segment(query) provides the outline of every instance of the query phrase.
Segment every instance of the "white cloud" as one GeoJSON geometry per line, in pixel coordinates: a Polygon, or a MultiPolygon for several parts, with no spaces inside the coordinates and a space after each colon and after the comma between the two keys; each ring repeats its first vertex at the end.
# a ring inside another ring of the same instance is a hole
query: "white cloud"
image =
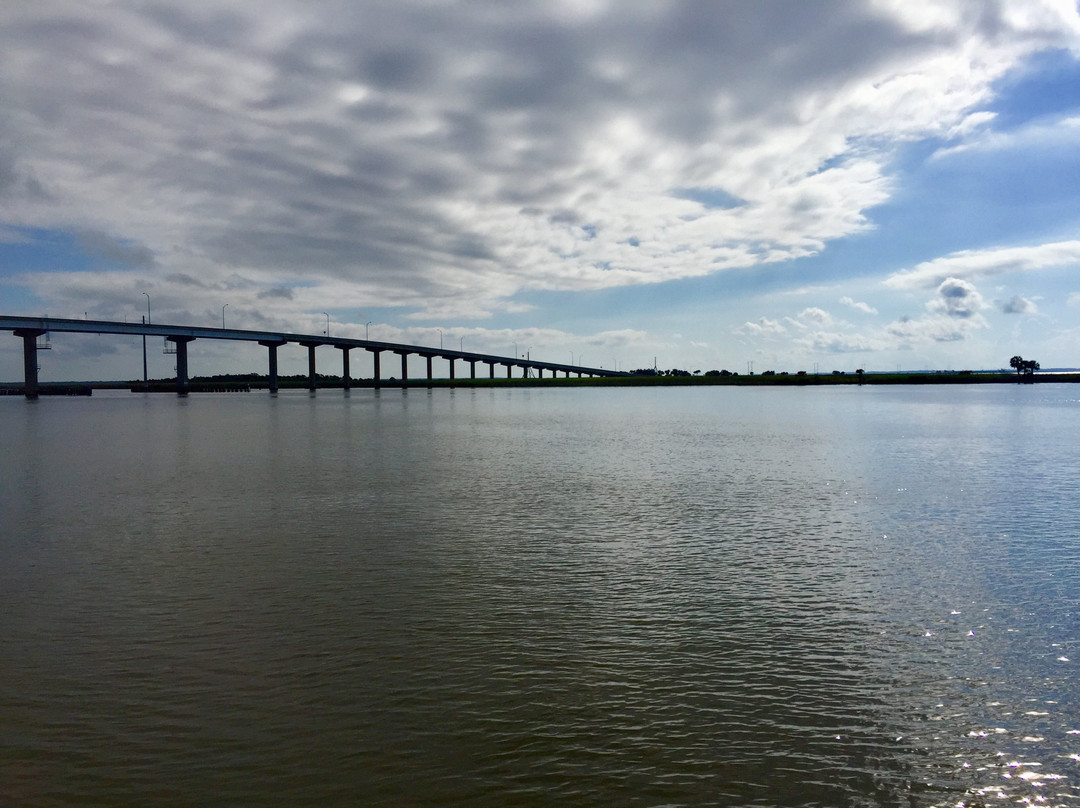
{"type": "Polygon", "coordinates": [[[948,278],[938,286],[938,297],[928,302],[926,306],[927,310],[933,313],[941,313],[953,318],[969,318],[977,315],[985,306],[982,296],[971,282],[955,278],[948,278]]]}
{"type": "Polygon", "coordinates": [[[812,351],[838,354],[843,353],[857,353],[878,351],[891,347],[877,335],[853,334],[834,332],[816,332],[796,341],[802,346],[812,351]]]}
{"type": "Polygon", "coordinates": [[[828,327],[834,324],[834,319],[829,313],[818,307],[809,307],[804,309],[797,315],[797,319],[805,325],[811,325],[820,328],[828,327]]]}
{"type": "Polygon", "coordinates": [[[1050,268],[1080,264],[1080,241],[1063,241],[1028,247],[1008,247],[984,250],[961,251],[942,258],[918,264],[914,269],[897,272],[884,281],[885,285],[897,289],[933,288],[949,278],[970,280],[1010,273],[1035,271],[1050,268]]]}
{"type": "Polygon", "coordinates": [[[867,303],[863,302],[858,302],[848,296],[840,297],[840,302],[857,310],[867,314],[878,314],[878,310],[867,303]]]}
{"type": "MultiPolygon", "coordinates": [[[[0,234],[27,227],[100,234],[99,245],[133,264],[129,275],[85,283],[81,307],[116,306],[120,289],[150,282],[173,317],[212,301],[191,302],[169,276],[184,273],[216,291],[236,272],[251,281],[251,309],[268,289],[283,290],[259,316],[288,318],[325,307],[396,306],[426,317],[482,317],[516,304],[513,296],[527,290],[588,290],[659,282],[790,260],[819,251],[830,241],[870,228],[867,210],[888,200],[893,182],[887,172],[896,144],[927,137],[967,139],[984,127],[992,83],[1034,50],[1077,43],[1076,9],[1056,0],[1005,0],[992,6],[964,2],[836,2],[825,4],[471,4],[376,0],[359,4],[224,0],[218,3],[11,3],[0,5],[0,127],[0,234]],[[720,191],[742,204],[712,207],[700,200],[720,191]]],[[[902,283],[935,286],[947,277],[970,278],[955,255],[949,267],[918,268],[902,283]]],[[[51,302],[75,302],[53,281],[27,281],[51,302]]]]}
{"type": "Polygon", "coordinates": [[[916,319],[903,318],[886,327],[885,333],[897,340],[895,347],[902,348],[930,342],[954,342],[968,339],[975,329],[987,328],[987,324],[980,314],[968,319],[958,319],[947,316],[938,315],[916,319]]]}
{"type": "Polygon", "coordinates": [[[787,329],[779,322],[775,320],[771,320],[765,317],[761,317],[757,322],[745,322],[741,327],[736,330],[736,333],[749,336],[784,336],[788,335],[787,329]]]}

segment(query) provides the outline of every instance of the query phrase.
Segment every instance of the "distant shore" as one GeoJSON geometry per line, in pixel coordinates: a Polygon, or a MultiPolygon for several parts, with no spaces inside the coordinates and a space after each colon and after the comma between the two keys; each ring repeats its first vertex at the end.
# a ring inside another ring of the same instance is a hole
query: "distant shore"
{"type": "MultiPolygon", "coordinates": [[[[1080,383],[1080,372],[1049,372],[1023,376],[1007,372],[935,371],[931,372],[794,374],[779,373],[712,375],[632,375],[616,377],[574,378],[475,378],[440,379],[412,378],[405,382],[392,378],[379,379],[378,386],[389,388],[591,386],[771,386],[790,387],[832,385],[931,385],[1080,383]]],[[[46,382],[40,383],[39,392],[44,395],[90,395],[92,390],[117,389],[139,392],[176,392],[176,382],[171,379],[157,379],[145,384],[141,381],[46,382]]],[[[255,374],[230,375],[191,378],[189,392],[246,392],[268,388],[268,378],[255,374]]],[[[279,378],[279,389],[307,389],[310,383],[305,375],[279,378]]],[[[315,386],[320,389],[343,388],[342,378],[319,374],[315,386]]],[[[16,383],[0,383],[0,395],[22,395],[24,386],[16,383]]],[[[369,379],[350,379],[350,387],[371,388],[377,385],[369,379]]]]}

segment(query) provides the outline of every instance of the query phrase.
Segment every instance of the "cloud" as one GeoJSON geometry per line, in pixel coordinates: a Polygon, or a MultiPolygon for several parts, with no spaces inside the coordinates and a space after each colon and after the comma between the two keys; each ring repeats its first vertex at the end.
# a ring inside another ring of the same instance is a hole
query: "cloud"
{"type": "Polygon", "coordinates": [[[940,284],[937,291],[939,296],[926,304],[927,310],[933,313],[942,313],[955,318],[969,318],[974,316],[985,307],[984,300],[973,284],[967,281],[955,278],[948,278],[940,284]]]}
{"type": "Polygon", "coordinates": [[[134,268],[148,268],[154,266],[155,260],[153,252],[145,246],[113,237],[101,232],[91,231],[77,232],[77,239],[81,248],[88,253],[104,260],[111,264],[117,264],[134,268]]]}
{"type": "MultiPolygon", "coordinates": [[[[521,292],[589,290],[655,283],[798,259],[822,250],[829,242],[873,227],[867,212],[889,199],[895,145],[930,137],[961,139],[978,132],[993,82],[1034,50],[1076,43],[1077,15],[1066,3],[1008,0],[976,12],[968,2],[703,4],[431,3],[379,0],[357,4],[226,1],[208,4],[142,3],[76,4],[10,3],[0,6],[0,130],[0,227],[94,233],[98,251],[160,285],[161,304],[181,313],[184,287],[165,280],[180,273],[236,295],[230,307],[274,302],[282,316],[322,307],[394,306],[427,317],[481,317],[506,308],[521,292]],[[235,272],[252,283],[245,291],[228,280],[235,272]],[[294,297],[260,295],[274,289],[296,289],[294,297]]],[[[948,277],[970,277],[956,267],[934,268],[928,289],[948,277]]],[[[61,293],[52,284],[34,281],[37,291],[61,293]]]]}
{"type": "Polygon", "coordinates": [[[1038,313],[1038,308],[1035,302],[1029,299],[1019,296],[1015,296],[1007,300],[997,302],[1001,311],[1006,314],[1018,314],[1029,315],[1038,313]]]}
{"type": "Polygon", "coordinates": [[[845,296],[840,298],[840,302],[866,314],[878,314],[878,310],[865,302],[858,302],[847,296],[845,296]]]}
{"type": "Polygon", "coordinates": [[[815,307],[808,307],[800,312],[797,317],[800,322],[818,327],[828,327],[834,324],[834,319],[830,314],[822,309],[815,307]]]}
{"type": "Polygon", "coordinates": [[[779,322],[775,320],[771,320],[765,317],[761,317],[757,322],[746,322],[740,327],[736,329],[736,333],[749,336],[784,336],[788,335],[787,329],[779,322]]]}
{"type": "Polygon", "coordinates": [[[969,338],[975,329],[988,327],[986,321],[979,315],[969,319],[960,320],[941,315],[915,319],[909,318],[902,318],[886,327],[885,333],[895,340],[895,347],[902,348],[930,342],[944,343],[961,341],[969,338]]]}
{"type": "Polygon", "coordinates": [[[823,352],[836,354],[870,352],[884,349],[890,347],[878,337],[873,335],[851,334],[832,332],[816,332],[808,337],[798,340],[798,344],[815,352],[823,352]]]}
{"type": "Polygon", "coordinates": [[[292,289],[287,287],[278,286],[258,292],[257,297],[260,299],[275,298],[279,298],[287,300],[291,300],[295,297],[292,289]]]}
{"type": "Polygon", "coordinates": [[[898,289],[933,288],[949,278],[972,280],[1010,273],[1035,271],[1045,269],[1080,264],[1080,241],[1063,241],[1028,247],[1013,247],[979,250],[959,251],[948,256],[919,264],[915,268],[893,274],[884,282],[887,287],[898,289]]]}

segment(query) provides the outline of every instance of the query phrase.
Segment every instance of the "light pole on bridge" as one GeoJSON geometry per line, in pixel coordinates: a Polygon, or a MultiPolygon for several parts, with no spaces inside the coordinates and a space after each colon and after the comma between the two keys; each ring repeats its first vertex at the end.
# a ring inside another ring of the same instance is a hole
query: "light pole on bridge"
{"type": "MultiPolygon", "coordinates": [[[[146,335],[145,332],[142,336],[143,362],[144,378],[144,391],[148,383],[147,359],[146,344],[146,335]]],[[[150,322],[150,297],[148,293],[142,292],[147,298],[147,316],[144,322],[148,325],[150,322]]]]}
{"type": "Polygon", "coordinates": [[[226,307],[230,304],[227,303],[222,306],[222,329],[225,329],[226,325],[225,324],[225,311],[226,307]]]}

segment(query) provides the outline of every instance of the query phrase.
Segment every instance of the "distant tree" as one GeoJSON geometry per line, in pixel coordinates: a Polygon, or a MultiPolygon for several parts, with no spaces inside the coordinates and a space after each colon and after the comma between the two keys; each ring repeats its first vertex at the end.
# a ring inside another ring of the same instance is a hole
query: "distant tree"
{"type": "Polygon", "coordinates": [[[705,372],[704,376],[712,377],[716,377],[721,375],[721,371],[713,369],[705,372]]]}
{"type": "Polygon", "coordinates": [[[1010,359],[1010,367],[1014,368],[1018,375],[1028,376],[1032,376],[1036,371],[1040,369],[1040,364],[1034,360],[1024,360],[1021,356],[1017,355],[1010,359]]]}

